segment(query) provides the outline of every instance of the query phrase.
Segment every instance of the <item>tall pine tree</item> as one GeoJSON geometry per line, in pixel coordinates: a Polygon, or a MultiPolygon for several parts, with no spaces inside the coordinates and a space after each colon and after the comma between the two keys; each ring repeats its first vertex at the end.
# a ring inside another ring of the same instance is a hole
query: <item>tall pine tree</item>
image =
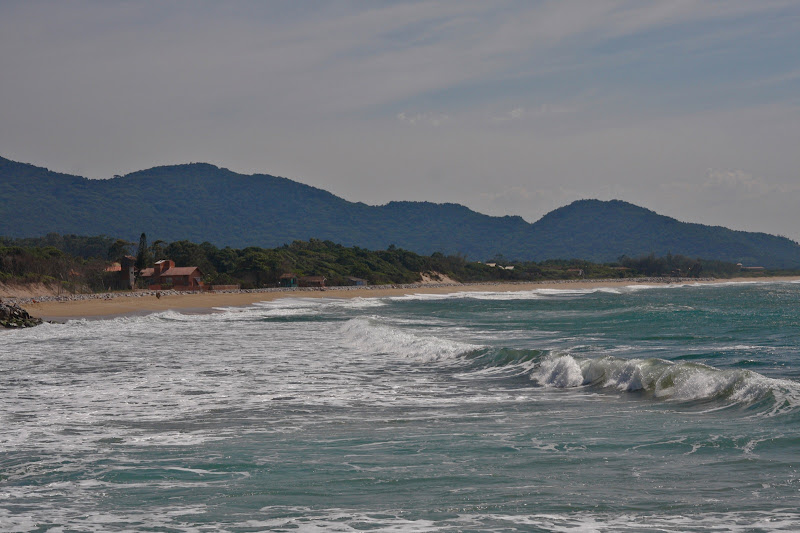
{"type": "Polygon", "coordinates": [[[140,237],[139,245],[136,259],[135,268],[139,271],[147,267],[150,262],[150,255],[147,243],[146,234],[142,233],[140,237]]]}

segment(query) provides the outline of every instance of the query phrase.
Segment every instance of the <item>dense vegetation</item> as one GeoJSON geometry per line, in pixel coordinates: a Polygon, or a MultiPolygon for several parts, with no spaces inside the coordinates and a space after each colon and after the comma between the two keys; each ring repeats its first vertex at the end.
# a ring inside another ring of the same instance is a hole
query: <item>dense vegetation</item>
{"type": "Polygon", "coordinates": [[[192,164],[158,167],[107,180],[90,180],[0,158],[0,234],[15,237],[32,237],[54,232],[88,235],[106,233],[136,242],[143,230],[151,239],[205,241],[221,246],[274,248],[311,237],[374,250],[394,245],[426,256],[437,252],[482,261],[499,254],[522,262],[575,257],[599,263],[615,262],[620,256],[639,257],[653,254],[662,257],[670,253],[771,268],[800,268],[800,245],[783,237],[680,222],[622,201],[581,200],[554,211],[532,225],[518,217],[490,217],[456,204],[435,204],[424,202],[392,202],[380,207],[346,201],[327,192],[283,178],[266,175],[242,175],[207,164],[192,164]]]}
{"type": "Polygon", "coordinates": [[[38,247],[25,247],[14,245],[8,246],[3,244],[0,238],[0,282],[21,284],[32,283],[44,283],[69,292],[101,291],[105,286],[105,268],[108,262],[98,259],[85,259],[70,255],[52,246],[38,247]]]}
{"type": "MultiPolygon", "coordinates": [[[[43,248],[54,248],[65,254],[85,259],[106,259],[110,250],[113,254],[112,246],[119,240],[104,236],[95,236],[89,237],[74,235],[62,235],[55,233],[50,233],[43,237],[25,238],[5,238],[0,235],[0,246],[10,246],[28,249],[43,248]]],[[[122,241],[127,246],[128,242],[122,241]]]]}
{"type": "Polygon", "coordinates": [[[742,274],[736,265],[713,260],[707,261],[669,254],[663,258],[651,255],[634,258],[623,257],[616,263],[601,264],[580,260],[549,260],[537,263],[509,261],[499,256],[489,263],[469,262],[463,256],[435,253],[427,257],[393,246],[379,252],[318,240],[298,241],[272,249],[249,247],[241,249],[219,248],[207,242],[199,244],[184,240],[167,243],[159,240],[148,245],[145,235],[141,235],[138,246],[129,241],[104,237],[59,236],[52,234],[42,238],[12,239],[0,237],[0,282],[43,282],[57,285],[69,291],[101,291],[113,286],[118,274],[104,271],[111,262],[133,254],[147,265],[158,259],[172,259],[180,266],[197,266],[205,274],[205,283],[223,285],[238,284],[245,288],[274,287],[282,273],[325,276],[329,286],[350,284],[349,277],[362,278],[370,284],[402,284],[420,281],[420,273],[443,274],[461,282],[530,281],[561,279],[599,279],[652,276],[698,277],[702,276],[729,277],[742,274]]]}

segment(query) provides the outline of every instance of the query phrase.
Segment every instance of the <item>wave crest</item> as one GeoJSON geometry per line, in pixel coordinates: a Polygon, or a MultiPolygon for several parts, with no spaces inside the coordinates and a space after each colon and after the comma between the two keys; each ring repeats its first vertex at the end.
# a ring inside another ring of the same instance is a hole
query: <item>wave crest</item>
{"type": "Polygon", "coordinates": [[[447,359],[452,359],[460,355],[477,350],[479,346],[442,339],[436,337],[418,335],[379,323],[375,319],[357,318],[349,320],[342,326],[341,331],[344,339],[352,346],[374,352],[395,354],[423,361],[433,361],[447,359]]]}
{"type": "Polygon", "coordinates": [[[790,380],[774,379],[744,368],[723,369],[688,361],[675,362],[657,358],[629,359],[610,356],[599,358],[584,358],[562,353],[481,346],[423,335],[380,323],[377,319],[356,318],[346,321],[341,329],[342,336],[351,346],[373,353],[394,354],[424,362],[461,360],[467,364],[463,376],[505,378],[526,376],[538,386],[563,389],[584,387],[642,394],[647,397],[663,401],[702,403],[713,403],[715,408],[737,406],[755,410],[762,414],[773,415],[800,411],[800,384],[790,380]]]}
{"type": "Polygon", "coordinates": [[[532,379],[545,386],[560,388],[577,387],[583,385],[585,379],[583,375],[582,370],[575,359],[568,355],[564,355],[545,359],[531,376],[532,379]]]}
{"type": "Polygon", "coordinates": [[[609,356],[598,359],[582,359],[567,355],[552,355],[544,358],[530,376],[533,381],[544,387],[570,388],[588,386],[631,392],[643,392],[655,398],[680,402],[723,401],[727,404],[736,404],[744,406],[762,405],[772,414],[798,410],[800,406],[800,384],[792,381],[770,378],[746,369],[721,369],[701,364],[688,362],[673,362],[660,359],[622,359],[609,356]]]}

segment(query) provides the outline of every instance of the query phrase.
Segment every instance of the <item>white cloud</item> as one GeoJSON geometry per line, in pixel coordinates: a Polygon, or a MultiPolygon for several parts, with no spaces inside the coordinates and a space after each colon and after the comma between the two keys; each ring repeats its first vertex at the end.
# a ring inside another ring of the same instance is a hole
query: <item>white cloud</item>
{"type": "Polygon", "coordinates": [[[496,122],[518,121],[543,117],[574,113],[578,112],[578,108],[574,106],[570,106],[557,104],[543,104],[535,108],[516,107],[510,111],[493,116],[492,120],[496,122]]]}
{"type": "Polygon", "coordinates": [[[723,187],[737,189],[753,194],[763,194],[772,192],[772,188],[761,180],[741,170],[730,170],[708,169],[706,173],[706,181],[703,186],[710,188],[723,187]]]}
{"type": "Polygon", "coordinates": [[[800,184],[789,184],[777,185],[767,182],[764,178],[755,176],[741,170],[722,170],[713,168],[706,171],[706,179],[702,186],[706,189],[717,190],[726,189],[740,195],[755,196],[761,196],[773,194],[788,194],[800,192],[800,184]]]}
{"type": "Polygon", "coordinates": [[[447,114],[426,112],[422,113],[413,113],[401,112],[396,115],[396,117],[399,121],[413,125],[428,125],[436,127],[443,125],[451,119],[447,114]]]}
{"type": "Polygon", "coordinates": [[[494,190],[490,192],[485,192],[481,194],[482,198],[491,202],[517,202],[530,200],[536,193],[532,193],[526,188],[522,186],[503,186],[498,190],[494,190]]]}

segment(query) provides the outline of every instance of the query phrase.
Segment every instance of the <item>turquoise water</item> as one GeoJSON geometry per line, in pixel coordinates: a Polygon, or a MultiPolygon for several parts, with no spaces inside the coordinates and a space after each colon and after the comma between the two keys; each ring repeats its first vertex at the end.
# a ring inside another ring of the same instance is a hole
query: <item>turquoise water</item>
{"type": "Polygon", "coordinates": [[[800,531],[800,283],[765,283],[704,286],[635,286],[601,290],[419,295],[400,298],[339,300],[288,299],[206,315],[168,313],[100,321],[78,321],[0,334],[0,531],[601,531],[800,531]]]}

